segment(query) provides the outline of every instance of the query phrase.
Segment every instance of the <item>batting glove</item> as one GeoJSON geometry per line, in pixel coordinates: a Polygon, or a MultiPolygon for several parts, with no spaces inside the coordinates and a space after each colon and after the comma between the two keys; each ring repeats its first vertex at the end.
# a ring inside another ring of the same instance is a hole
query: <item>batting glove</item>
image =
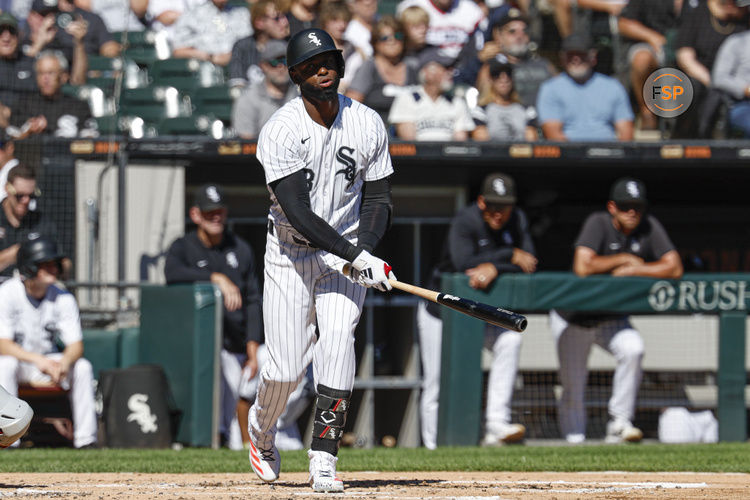
{"type": "Polygon", "coordinates": [[[389,279],[396,279],[394,274],[390,265],[381,259],[374,256],[364,249],[355,259],[352,263],[352,278],[365,287],[373,287],[384,292],[392,289],[389,279]],[[357,275],[353,274],[356,270],[357,275]]]}

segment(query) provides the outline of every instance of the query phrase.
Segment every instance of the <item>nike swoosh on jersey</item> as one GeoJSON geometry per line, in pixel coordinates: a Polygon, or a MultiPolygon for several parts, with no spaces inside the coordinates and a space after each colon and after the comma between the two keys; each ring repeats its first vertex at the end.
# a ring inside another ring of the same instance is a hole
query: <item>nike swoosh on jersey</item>
{"type": "Polygon", "coordinates": [[[309,141],[310,137],[306,137],[308,138],[301,139],[301,143],[304,144],[308,139],[309,141]]]}

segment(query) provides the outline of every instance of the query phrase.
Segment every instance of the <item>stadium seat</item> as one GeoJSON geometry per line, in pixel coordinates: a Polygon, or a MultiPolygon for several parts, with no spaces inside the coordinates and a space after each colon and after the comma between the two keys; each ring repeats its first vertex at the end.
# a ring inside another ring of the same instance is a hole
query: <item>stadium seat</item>
{"type": "Polygon", "coordinates": [[[157,132],[160,136],[169,135],[208,135],[211,130],[211,126],[214,119],[208,116],[200,115],[195,115],[187,117],[166,118],[160,121],[156,127],[157,132]]]}
{"type": "Polygon", "coordinates": [[[114,113],[114,107],[112,101],[108,99],[105,90],[98,86],[89,84],[76,86],[67,84],[62,86],[62,92],[66,95],[74,97],[87,102],[93,117],[99,117],[114,113]]]}
{"type": "Polygon", "coordinates": [[[123,36],[123,32],[114,32],[113,35],[116,41],[123,43],[123,54],[128,58],[134,60],[139,66],[148,66],[152,64],[156,61],[169,58],[171,54],[171,50],[165,32],[155,32],[146,30],[142,31],[126,32],[123,36]]]}
{"type": "Polygon", "coordinates": [[[180,90],[191,90],[203,87],[210,87],[224,83],[224,78],[223,71],[209,62],[195,59],[172,58],[163,60],[155,61],[150,68],[150,73],[153,85],[168,85],[176,88],[180,90]]]}
{"type": "Polygon", "coordinates": [[[119,113],[126,117],[139,117],[149,123],[158,123],[165,118],[172,118],[182,116],[189,116],[191,113],[190,100],[173,87],[156,86],[142,88],[130,89],[123,89],[120,99],[119,113]]]}
{"type": "Polygon", "coordinates": [[[208,114],[212,115],[228,124],[231,122],[231,114],[233,102],[239,95],[242,89],[236,88],[231,88],[225,85],[221,85],[212,87],[196,88],[191,94],[191,98],[195,114],[208,114]]]}
{"type": "Polygon", "coordinates": [[[101,56],[89,56],[89,66],[87,72],[87,84],[96,86],[102,88],[107,95],[112,95],[114,90],[116,80],[122,73],[122,84],[123,88],[137,88],[147,86],[148,82],[147,70],[139,67],[136,62],[131,59],[118,57],[112,58],[101,56]]]}

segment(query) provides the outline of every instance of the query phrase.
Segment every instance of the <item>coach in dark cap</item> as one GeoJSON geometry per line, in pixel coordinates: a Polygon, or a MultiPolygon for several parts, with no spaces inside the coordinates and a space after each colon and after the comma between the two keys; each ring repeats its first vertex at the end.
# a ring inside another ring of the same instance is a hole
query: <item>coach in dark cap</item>
{"type": "Polygon", "coordinates": [[[168,284],[200,282],[214,283],[222,293],[224,303],[223,322],[223,346],[221,354],[222,383],[220,432],[225,443],[228,438],[235,417],[242,369],[246,365],[257,371],[257,349],[261,341],[262,323],[261,304],[253,251],[247,242],[225,227],[228,213],[226,194],[223,188],[216,184],[204,184],[195,191],[193,204],[189,210],[189,216],[197,228],[174,242],[166,253],[165,276],[168,284]]]}

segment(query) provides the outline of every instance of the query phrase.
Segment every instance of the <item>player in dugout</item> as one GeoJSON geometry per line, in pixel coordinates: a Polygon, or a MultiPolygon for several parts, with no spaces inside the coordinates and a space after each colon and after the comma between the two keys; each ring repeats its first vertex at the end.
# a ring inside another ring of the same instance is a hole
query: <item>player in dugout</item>
{"type": "MultiPolygon", "coordinates": [[[[538,263],[525,212],[516,206],[517,197],[514,179],[505,174],[493,173],[485,177],[478,200],[461,211],[453,218],[441,259],[433,272],[430,288],[437,290],[441,274],[448,272],[465,272],[469,278],[469,286],[479,290],[488,289],[501,274],[509,272],[534,272],[538,263]]],[[[487,324],[484,346],[492,351],[492,362],[488,380],[485,422],[485,434],[481,444],[485,446],[496,446],[522,441],[525,435],[525,426],[511,422],[511,401],[520,352],[522,334],[487,324]]],[[[441,309],[437,304],[422,301],[419,305],[417,315],[423,371],[423,388],[420,404],[423,445],[429,449],[436,448],[442,333],[441,309]]]]}

